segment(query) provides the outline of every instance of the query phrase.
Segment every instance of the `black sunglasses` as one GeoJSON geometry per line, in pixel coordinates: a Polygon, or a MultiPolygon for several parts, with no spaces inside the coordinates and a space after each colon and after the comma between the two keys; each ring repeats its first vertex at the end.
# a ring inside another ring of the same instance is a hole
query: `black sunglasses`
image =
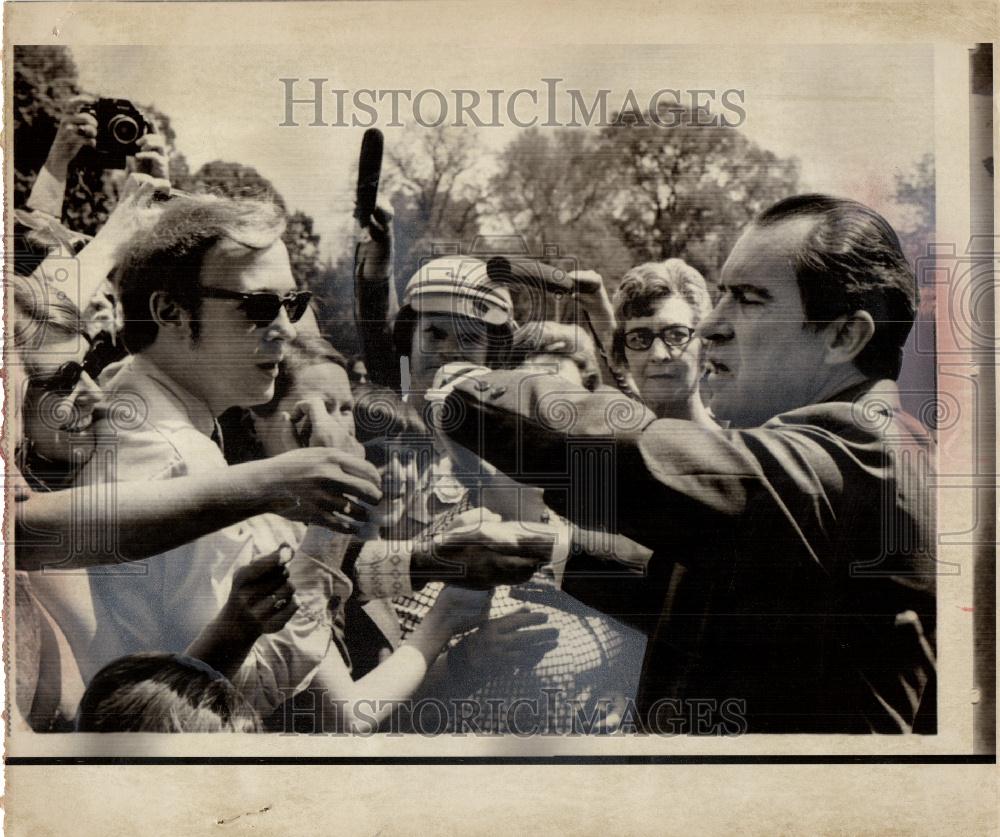
{"type": "Polygon", "coordinates": [[[209,298],[239,300],[241,309],[247,317],[257,328],[266,328],[278,317],[282,308],[287,312],[289,320],[293,323],[298,322],[305,313],[313,294],[308,291],[293,292],[283,296],[267,292],[244,293],[211,287],[202,287],[202,297],[209,298]]]}
{"type": "Polygon", "coordinates": [[[52,374],[44,376],[32,376],[28,384],[38,391],[65,396],[70,395],[79,383],[84,373],[88,374],[95,382],[105,365],[106,345],[100,338],[104,336],[103,331],[94,341],[86,334],[81,335],[87,339],[90,346],[82,361],[69,361],[61,365],[52,374]]]}
{"type": "Polygon", "coordinates": [[[631,330],[625,333],[624,340],[626,346],[635,351],[646,351],[650,349],[655,339],[659,337],[668,348],[685,348],[690,342],[696,333],[694,328],[681,325],[671,325],[665,327],[657,332],[650,328],[644,327],[631,330]]]}

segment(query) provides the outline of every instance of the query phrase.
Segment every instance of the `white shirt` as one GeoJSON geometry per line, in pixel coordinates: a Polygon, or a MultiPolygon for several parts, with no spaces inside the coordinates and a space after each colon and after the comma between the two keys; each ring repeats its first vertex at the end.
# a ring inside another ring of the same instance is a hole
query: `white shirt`
{"type": "MultiPolygon", "coordinates": [[[[121,656],[141,651],[183,652],[226,602],[236,569],[286,543],[295,549],[307,528],[275,515],[262,515],[219,530],[180,547],[139,562],[90,568],[88,572],[96,622],[96,630],[79,666],[88,681],[100,667],[121,656]]],[[[102,377],[109,413],[98,425],[99,438],[105,439],[78,478],[78,485],[164,479],[207,472],[228,467],[219,446],[210,438],[216,422],[208,406],[169,378],[147,359],[138,354],[108,368],[102,377]]],[[[259,637],[233,682],[263,715],[269,713],[285,699],[307,687],[327,652],[336,653],[329,628],[305,612],[303,608],[278,632],[259,637]]],[[[329,572],[311,573],[312,582],[294,578],[313,564],[296,560],[290,568],[297,590],[304,583],[325,584],[328,598],[336,584],[351,586],[335,565],[329,572]]]]}

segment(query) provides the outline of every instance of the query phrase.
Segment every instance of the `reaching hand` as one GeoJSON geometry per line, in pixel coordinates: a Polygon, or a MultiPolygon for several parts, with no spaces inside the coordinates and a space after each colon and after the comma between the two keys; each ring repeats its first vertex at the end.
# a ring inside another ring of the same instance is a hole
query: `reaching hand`
{"type": "Polygon", "coordinates": [[[377,207],[364,229],[364,233],[356,251],[355,266],[355,275],[361,280],[382,280],[389,277],[391,270],[392,232],[392,214],[383,208],[377,207]]]}
{"type": "Polygon", "coordinates": [[[226,623],[236,626],[248,638],[279,631],[299,609],[294,599],[294,588],[288,578],[288,572],[283,562],[290,557],[290,547],[283,548],[257,559],[236,571],[230,594],[223,609],[226,623]]]}
{"type": "Polygon", "coordinates": [[[291,555],[291,548],[285,545],[274,552],[261,557],[238,569],[234,575],[231,591],[224,605],[214,619],[204,627],[187,649],[187,654],[203,661],[229,678],[234,677],[253,645],[261,635],[279,631],[299,609],[294,597],[294,588],[288,578],[288,571],[284,564],[291,555]]]}
{"type": "Polygon", "coordinates": [[[531,669],[550,651],[558,645],[558,628],[541,628],[548,620],[547,615],[525,608],[495,619],[490,619],[482,623],[478,630],[466,636],[448,652],[448,664],[451,671],[461,670],[470,674],[491,674],[500,669],[531,669]]]}
{"type": "Polygon", "coordinates": [[[364,458],[364,447],[355,439],[353,414],[348,413],[346,421],[342,414],[338,417],[330,414],[322,398],[314,397],[296,403],[289,417],[299,446],[320,447],[331,447],[364,458]]]}
{"type": "Polygon", "coordinates": [[[576,284],[576,295],[587,314],[595,326],[599,323],[610,323],[613,329],[615,322],[615,310],[601,274],[593,270],[577,270],[572,273],[576,284]]]}
{"type": "Polygon", "coordinates": [[[380,478],[377,469],[358,455],[327,447],[295,449],[270,458],[232,468],[237,478],[267,486],[271,492],[274,512],[299,521],[319,524],[341,533],[354,534],[367,519],[367,510],[362,504],[376,505],[381,498],[380,478]]]}
{"type": "Polygon", "coordinates": [[[434,603],[433,610],[435,618],[442,620],[448,627],[448,636],[462,633],[481,624],[488,619],[489,610],[492,592],[488,590],[473,590],[447,585],[442,589],[434,603]]]}
{"type": "Polygon", "coordinates": [[[423,538],[414,547],[411,568],[415,575],[471,589],[482,590],[505,584],[520,584],[531,578],[540,566],[551,558],[554,539],[552,535],[527,533],[518,524],[501,522],[498,516],[481,509],[473,509],[461,515],[447,531],[423,538]]]}
{"type": "Polygon", "coordinates": [[[167,154],[165,137],[155,131],[142,136],[137,143],[140,149],[134,157],[135,171],[149,176],[167,181],[169,180],[169,160],[167,154]]]}
{"type": "Polygon", "coordinates": [[[116,204],[105,223],[96,236],[93,243],[103,243],[115,254],[128,244],[136,234],[149,229],[157,221],[161,210],[153,201],[157,194],[169,195],[171,186],[167,180],[153,177],[147,174],[133,173],[127,176],[116,204]]]}

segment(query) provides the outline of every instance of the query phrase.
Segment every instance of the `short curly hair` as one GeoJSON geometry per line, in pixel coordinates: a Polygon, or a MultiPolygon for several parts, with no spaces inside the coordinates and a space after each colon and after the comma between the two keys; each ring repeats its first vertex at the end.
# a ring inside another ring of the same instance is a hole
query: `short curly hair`
{"type": "Polygon", "coordinates": [[[626,321],[633,318],[651,316],[660,300],[676,296],[687,302],[693,310],[693,325],[697,325],[711,310],[711,297],[706,280],[700,272],[679,258],[671,258],[661,262],[650,262],[638,265],[626,272],[612,300],[617,325],[615,331],[613,343],[613,356],[616,364],[626,365],[624,338],[626,321]]]}

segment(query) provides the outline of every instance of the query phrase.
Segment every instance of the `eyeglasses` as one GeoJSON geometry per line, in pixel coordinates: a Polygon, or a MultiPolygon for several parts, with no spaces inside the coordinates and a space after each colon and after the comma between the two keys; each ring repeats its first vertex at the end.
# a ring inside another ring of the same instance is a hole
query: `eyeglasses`
{"type": "Polygon", "coordinates": [[[90,347],[84,357],[82,362],[69,361],[59,366],[54,373],[44,376],[32,375],[30,381],[30,386],[39,391],[64,396],[70,395],[79,383],[84,373],[88,374],[92,379],[96,380],[105,365],[104,358],[106,347],[103,341],[92,340],[87,334],[81,335],[89,341],[90,347]]]}
{"type": "Polygon", "coordinates": [[[287,312],[289,320],[293,323],[298,322],[305,313],[313,294],[308,291],[293,292],[283,296],[266,292],[244,293],[211,287],[202,287],[202,296],[208,298],[239,300],[241,303],[239,307],[257,328],[266,328],[278,317],[282,308],[287,312]]]}
{"type": "Polygon", "coordinates": [[[668,348],[685,348],[693,338],[696,332],[694,328],[681,325],[669,325],[657,332],[647,327],[633,329],[625,333],[624,340],[626,346],[635,351],[648,351],[658,336],[668,348]]]}

